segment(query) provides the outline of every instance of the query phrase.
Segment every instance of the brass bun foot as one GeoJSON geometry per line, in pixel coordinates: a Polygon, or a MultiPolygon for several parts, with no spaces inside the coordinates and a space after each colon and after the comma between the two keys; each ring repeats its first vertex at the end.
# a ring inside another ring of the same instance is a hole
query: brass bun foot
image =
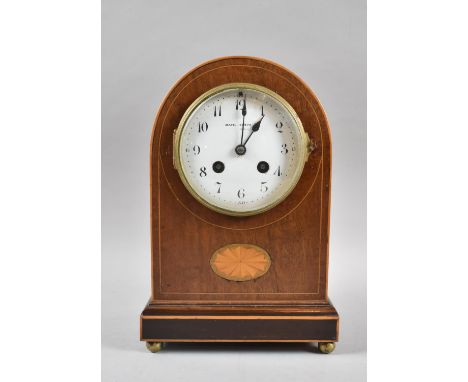
{"type": "Polygon", "coordinates": [[[328,354],[334,351],[335,347],[335,343],[333,342],[320,342],[318,345],[319,351],[325,354],[328,354]]]}
{"type": "Polygon", "coordinates": [[[147,349],[153,353],[157,353],[158,352],[162,349],[162,343],[160,342],[146,342],[146,345],[147,349]]]}

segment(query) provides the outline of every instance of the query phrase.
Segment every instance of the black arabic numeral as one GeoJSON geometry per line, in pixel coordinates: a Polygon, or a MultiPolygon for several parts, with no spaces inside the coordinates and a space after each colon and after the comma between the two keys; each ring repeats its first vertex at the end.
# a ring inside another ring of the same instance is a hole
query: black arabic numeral
{"type": "Polygon", "coordinates": [[[278,177],[282,175],[282,173],[279,165],[278,167],[273,174],[278,176],[278,177]]]}
{"type": "Polygon", "coordinates": [[[267,192],[268,190],[268,186],[265,184],[268,182],[263,182],[265,181],[261,182],[260,192],[267,192]]]}
{"type": "Polygon", "coordinates": [[[289,152],[288,147],[287,149],[287,144],[283,144],[282,147],[281,153],[285,155],[289,152]]]}
{"type": "Polygon", "coordinates": [[[218,193],[222,192],[221,191],[221,187],[222,183],[218,182],[215,183],[219,186],[217,192],[218,193]]]}
{"type": "Polygon", "coordinates": [[[204,166],[203,165],[200,169],[200,177],[204,177],[207,176],[206,167],[204,166]]]}
{"type": "Polygon", "coordinates": [[[283,129],[283,124],[281,121],[276,123],[276,128],[279,130],[276,130],[280,133],[283,133],[282,127],[283,129]]]}
{"type": "Polygon", "coordinates": [[[245,196],[245,189],[239,189],[237,195],[239,199],[243,199],[245,196]]]}
{"type": "Polygon", "coordinates": [[[201,150],[200,146],[196,145],[195,146],[194,145],[192,149],[194,154],[195,155],[199,155],[201,151],[201,150]]]}
{"type": "Polygon", "coordinates": [[[239,99],[241,100],[236,100],[236,110],[241,110],[243,107],[245,103],[245,99],[239,99]]]}
{"type": "Polygon", "coordinates": [[[206,132],[208,130],[208,126],[207,122],[199,122],[198,127],[198,131],[199,133],[204,132],[206,132]]]}

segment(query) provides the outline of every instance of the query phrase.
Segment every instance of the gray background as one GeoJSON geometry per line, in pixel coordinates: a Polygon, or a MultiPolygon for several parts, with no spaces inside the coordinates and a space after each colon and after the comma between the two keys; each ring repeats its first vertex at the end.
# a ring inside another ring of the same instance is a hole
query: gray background
{"type": "Polygon", "coordinates": [[[182,1],[102,0],[102,357],[103,381],[185,381],[190,380],[261,381],[364,381],[366,372],[366,4],[364,0],[322,1],[258,1],[233,0],[225,1],[203,0],[182,1]],[[225,55],[251,55],[273,60],[296,72],[318,95],[327,113],[332,130],[333,150],[332,205],[329,279],[329,294],[341,316],[340,341],[333,355],[321,355],[306,345],[172,345],[159,354],[150,354],[139,340],[139,315],[150,294],[149,167],[149,146],[152,124],[158,107],[170,87],[186,72],[203,61],[225,55]]]}

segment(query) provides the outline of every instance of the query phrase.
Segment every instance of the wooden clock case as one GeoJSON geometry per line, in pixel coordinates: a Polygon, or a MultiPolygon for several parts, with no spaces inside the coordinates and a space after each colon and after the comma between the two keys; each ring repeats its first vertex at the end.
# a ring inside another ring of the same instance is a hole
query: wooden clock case
{"type": "Polygon", "coordinates": [[[160,107],[154,124],[151,142],[151,265],[152,295],[140,318],[140,340],[146,341],[150,350],[157,351],[163,342],[318,342],[329,346],[321,349],[326,352],[338,339],[338,314],[328,299],[327,287],[330,206],[331,149],[330,132],[326,116],[316,96],[296,75],[278,64],[262,59],[250,57],[226,57],[207,62],[195,68],[182,77],[169,92],[160,107]],[[227,216],[211,210],[199,203],[185,188],[173,164],[173,142],[174,132],[187,108],[202,94],[213,88],[228,83],[248,83],[263,86],[281,95],[296,111],[313,144],[309,157],[299,182],[290,195],[276,207],[258,215],[243,217],[227,216]],[[216,250],[231,243],[252,244],[265,250],[271,258],[270,268],[263,276],[251,281],[229,281],[217,275],[210,266],[210,259],[216,250]]]}

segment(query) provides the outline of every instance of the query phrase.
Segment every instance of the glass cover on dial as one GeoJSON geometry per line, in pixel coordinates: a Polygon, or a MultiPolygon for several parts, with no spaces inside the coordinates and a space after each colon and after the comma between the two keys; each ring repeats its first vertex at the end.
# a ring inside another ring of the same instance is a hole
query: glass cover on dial
{"type": "Polygon", "coordinates": [[[182,180],[190,192],[205,205],[219,212],[234,215],[249,215],[262,212],[273,207],[283,200],[294,188],[302,172],[305,160],[307,139],[300,121],[295,112],[283,98],[265,88],[253,85],[225,86],[196,101],[183,118],[176,136],[178,147],[178,165],[182,180]]]}

